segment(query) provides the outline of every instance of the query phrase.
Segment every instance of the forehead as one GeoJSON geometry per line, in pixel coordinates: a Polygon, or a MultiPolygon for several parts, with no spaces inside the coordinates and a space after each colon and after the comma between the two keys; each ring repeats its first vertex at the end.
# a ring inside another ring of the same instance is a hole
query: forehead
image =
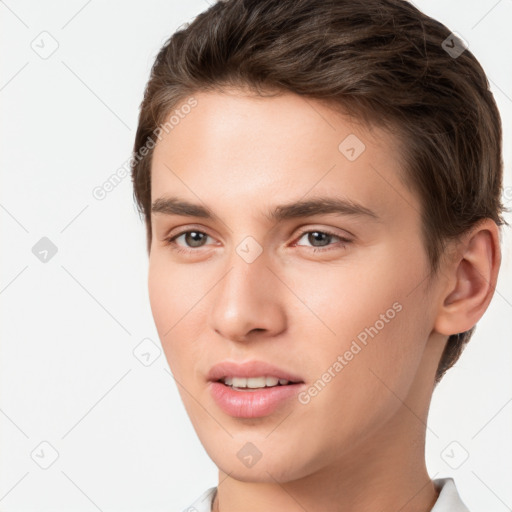
{"type": "Polygon", "coordinates": [[[268,97],[261,97],[234,89],[222,92],[201,92],[194,95],[196,106],[188,111],[156,145],[152,162],[152,200],[163,195],[181,196],[196,201],[202,197],[209,206],[222,208],[237,207],[298,199],[309,194],[339,196],[361,203],[371,204],[373,209],[394,211],[415,206],[416,200],[401,183],[397,141],[387,132],[376,127],[370,129],[333,110],[321,102],[289,93],[268,97]]]}

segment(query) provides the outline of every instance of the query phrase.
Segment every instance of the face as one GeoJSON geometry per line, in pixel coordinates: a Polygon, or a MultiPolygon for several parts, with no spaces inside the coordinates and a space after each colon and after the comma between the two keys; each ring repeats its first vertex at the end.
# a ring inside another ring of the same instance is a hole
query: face
{"type": "Polygon", "coordinates": [[[240,480],[264,481],[297,479],[334,464],[369,445],[396,420],[405,400],[413,408],[418,381],[433,377],[433,362],[426,362],[434,319],[431,296],[437,288],[426,288],[429,267],[420,232],[419,199],[400,181],[396,142],[383,131],[360,126],[318,102],[291,94],[262,98],[235,90],[194,94],[197,105],[158,142],[153,154],[151,195],[154,206],[149,270],[149,293],[152,312],[167,360],[194,428],[210,457],[221,470],[240,480]],[[234,390],[222,383],[209,381],[211,367],[225,361],[237,364],[258,361],[274,365],[274,370],[256,369],[262,377],[280,371],[295,379],[293,384],[256,391],[234,390]]]}

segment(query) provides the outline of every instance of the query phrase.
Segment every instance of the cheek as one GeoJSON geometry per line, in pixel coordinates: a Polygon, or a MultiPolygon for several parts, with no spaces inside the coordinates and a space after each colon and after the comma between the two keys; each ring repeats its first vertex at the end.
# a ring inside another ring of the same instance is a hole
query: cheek
{"type": "Polygon", "coordinates": [[[302,316],[290,320],[298,340],[305,342],[304,349],[309,352],[308,359],[318,379],[329,369],[337,375],[343,374],[343,385],[334,392],[345,394],[356,388],[370,396],[386,385],[400,395],[405,394],[414,378],[429,332],[428,319],[424,313],[425,299],[419,286],[426,275],[420,260],[412,266],[405,256],[401,259],[395,256],[400,253],[397,248],[368,256],[367,261],[358,260],[354,265],[348,263],[344,266],[319,268],[315,273],[304,273],[294,279],[296,296],[303,297],[310,313],[303,308],[302,316]],[[332,368],[338,357],[342,355],[342,370],[339,364],[332,368]]]}
{"type": "Polygon", "coordinates": [[[191,265],[182,265],[170,263],[164,251],[153,251],[150,256],[148,274],[148,288],[150,305],[155,325],[166,357],[171,370],[177,379],[194,383],[196,363],[204,358],[204,348],[200,345],[205,324],[204,316],[207,312],[207,308],[211,307],[208,302],[207,291],[215,284],[215,279],[211,280],[206,276],[206,271],[198,269],[192,270],[191,265]]]}
{"type": "Polygon", "coordinates": [[[185,364],[186,353],[182,353],[189,344],[185,343],[179,343],[180,337],[180,331],[186,322],[186,310],[191,308],[192,304],[187,308],[188,302],[190,302],[190,290],[186,290],[184,279],[177,266],[172,266],[166,263],[164,258],[152,251],[149,262],[148,279],[148,288],[150,305],[155,325],[164,351],[173,373],[185,364]],[[174,364],[178,362],[178,367],[174,364]]]}
{"type": "Polygon", "coordinates": [[[309,369],[310,386],[302,398],[304,417],[310,424],[309,430],[321,432],[321,438],[339,439],[340,448],[349,446],[384,423],[401,405],[412,385],[421,359],[428,332],[421,316],[423,304],[419,291],[410,293],[421,270],[410,265],[408,269],[394,260],[381,258],[379,265],[367,266],[363,272],[354,269],[325,269],[325,274],[321,271],[295,280],[297,296],[307,298],[305,302],[314,315],[302,307],[301,315],[289,320],[301,345],[305,368],[309,369]]]}
{"type": "Polygon", "coordinates": [[[162,336],[172,325],[174,306],[175,295],[173,292],[173,281],[175,284],[172,273],[161,264],[158,258],[153,251],[150,256],[148,274],[148,286],[149,298],[152,314],[159,334],[162,342],[163,342],[162,336]]]}
{"type": "Polygon", "coordinates": [[[168,336],[178,327],[181,322],[186,321],[186,313],[191,311],[194,305],[198,300],[198,295],[204,292],[204,288],[201,284],[201,280],[198,273],[194,276],[187,267],[170,262],[165,250],[160,249],[152,251],[149,261],[148,280],[149,299],[155,323],[159,332],[165,334],[172,329],[168,336]]]}

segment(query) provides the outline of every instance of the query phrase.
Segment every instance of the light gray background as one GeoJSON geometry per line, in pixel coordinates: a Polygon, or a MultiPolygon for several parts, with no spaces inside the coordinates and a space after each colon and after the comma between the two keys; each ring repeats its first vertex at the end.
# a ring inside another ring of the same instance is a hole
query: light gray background
{"type": "MultiPolygon", "coordinates": [[[[100,201],[91,194],[124,164],[130,156],[143,89],[156,52],[175,29],[209,6],[206,1],[23,1],[0,1],[1,76],[0,218],[2,231],[0,291],[1,313],[0,425],[2,432],[0,479],[0,510],[7,512],[30,511],[179,511],[217,481],[217,470],[197,439],[180,400],[154,328],[147,295],[147,260],[143,226],[136,213],[129,176],[100,201]],[[57,253],[43,264],[31,250],[45,236],[57,247],[57,253]],[[145,367],[133,353],[150,352],[152,364],[145,367]]],[[[512,304],[511,233],[505,229],[501,275],[493,302],[457,366],[448,373],[434,394],[429,422],[427,460],[431,477],[453,476],[470,511],[503,512],[512,508],[512,439],[511,332],[512,304]]],[[[417,0],[415,5],[462,36],[486,70],[504,122],[506,199],[512,207],[512,91],[511,36],[512,0],[461,1],[417,0]]]]}

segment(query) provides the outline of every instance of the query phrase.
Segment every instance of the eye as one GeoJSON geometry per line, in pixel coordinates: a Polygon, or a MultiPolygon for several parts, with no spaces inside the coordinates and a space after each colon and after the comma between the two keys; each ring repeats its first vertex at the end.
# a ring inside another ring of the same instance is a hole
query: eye
{"type": "MultiPolygon", "coordinates": [[[[299,241],[307,235],[307,241],[312,245],[309,247],[312,247],[314,252],[331,250],[332,243],[329,243],[333,238],[339,240],[339,247],[343,248],[352,241],[328,231],[318,230],[311,230],[309,231],[305,231],[299,236],[299,241]],[[324,247],[329,247],[325,249],[324,247]]],[[[301,245],[297,241],[295,245],[301,245]]],[[[337,247],[333,247],[334,250],[337,247]]]]}
{"type": "MultiPolygon", "coordinates": [[[[338,248],[343,248],[352,241],[329,231],[321,230],[309,230],[301,233],[297,241],[294,245],[303,246],[297,242],[307,236],[307,240],[312,248],[313,252],[322,252],[338,248]],[[333,239],[338,240],[337,244],[331,243],[333,239]]],[[[206,233],[195,229],[180,232],[164,240],[171,249],[179,253],[194,253],[198,249],[207,245],[206,240],[211,237],[206,233]],[[184,245],[178,242],[179,238],[183,238],[184,245]]]]}
{"type": "Polygon", "coordinates": [[[173,250],[175,250],[178,252],[185,252],[187,253],[192,252],[196,249],[204,246],[206,241],[209,236],[208,234],[198,230],[188,230],[177,234],[165,240],[167,244],[171,246],[173,250]],[[182,237],[184,237],[183,240],[187,246],[184,247],[176,242],[182,237]]]}

